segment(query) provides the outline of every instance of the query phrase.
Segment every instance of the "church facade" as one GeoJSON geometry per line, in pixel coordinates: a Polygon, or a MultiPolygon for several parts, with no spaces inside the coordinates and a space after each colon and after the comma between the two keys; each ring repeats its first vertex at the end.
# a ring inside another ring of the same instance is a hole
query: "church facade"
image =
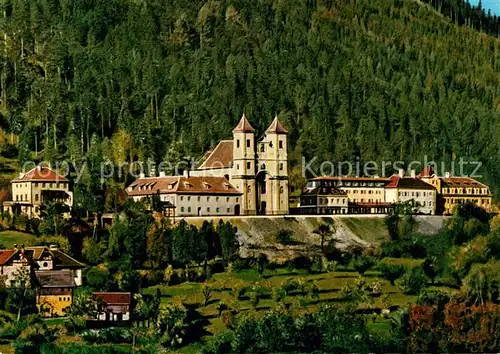
{"type": "Polygon", "coordinates": [[[286,215],[289,211],[288,162],[287,148],[288,144],[288,131],[276,117],[260,139],[256,139],[255,131],[244,113],[238,124],[233,130],[233,139],[221,141],[214,150],[206,153],[196,169],[190,174],[200,176],[224,176],[241,194],[240,215],[286,215]]]}

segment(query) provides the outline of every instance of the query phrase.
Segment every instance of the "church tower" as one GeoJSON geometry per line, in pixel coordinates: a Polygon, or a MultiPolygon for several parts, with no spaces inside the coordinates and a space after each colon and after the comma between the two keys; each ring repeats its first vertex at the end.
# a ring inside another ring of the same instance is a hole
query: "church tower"
{"type": "Polygon", "coordinates": [[[287,148],[287,137],[288,131],[276,117],[266,131],[264,140],[259,143],[259,163],[260,167],[259,176],[260,193],[258,196],[263,214],[274,215],[283,215],[289,213],[288,165],[287,148]]]}
{"type": "Polygon", "coordinates": [[[256,168],[255,164],[256,160],[254,128],[250,125],[244,113],[241,120],[233,131],[233,161],[231,182],[242,195],[241,197],[240,212],[243,215],[254,215],[257,213],[256,208],[256,185],[255,181],[256,175],[256,168]]]}

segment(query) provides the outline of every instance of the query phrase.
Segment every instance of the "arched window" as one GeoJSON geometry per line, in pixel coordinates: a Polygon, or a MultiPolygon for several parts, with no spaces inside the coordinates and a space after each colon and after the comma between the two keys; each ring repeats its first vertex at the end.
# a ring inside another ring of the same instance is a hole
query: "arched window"
{"type": "Polygon", "coordinates": [[[262,164],[260,168],[262,169],[260,170],[265,170],[266,169],[266,165],[264,164],[262,164]]]}

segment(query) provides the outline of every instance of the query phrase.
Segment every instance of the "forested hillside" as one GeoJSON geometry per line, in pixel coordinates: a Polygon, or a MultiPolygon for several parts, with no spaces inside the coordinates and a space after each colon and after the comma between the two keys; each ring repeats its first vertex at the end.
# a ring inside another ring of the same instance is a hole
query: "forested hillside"
{"type": "Polygon", "coordinates": [[[301,155],[322,160],[396,160],[423,159],[425,155],[438,162],[462,158],[483,161],[487,181],[498,189],[500,178],[500,41],[468,26],[460,26],[424,2],[393,0],[175,0],[2,0],[1,37],[1,95],[0,128],[19,137],[18,149],[21,161],[35,156],[48,160],[67,158],[73,161],[87,159],[94,164],[101,160],[121,161],[151,158],[157,160],[199,155],[222,138],[227,138],[243,111],[261,133],[277,113],[289,128],[292,156],[298,162],[301,155]]]}

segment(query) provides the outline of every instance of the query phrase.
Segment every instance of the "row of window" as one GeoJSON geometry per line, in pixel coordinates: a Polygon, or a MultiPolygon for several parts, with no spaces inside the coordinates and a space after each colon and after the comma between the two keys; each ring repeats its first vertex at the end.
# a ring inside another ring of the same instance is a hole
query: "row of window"
{"type": "Polygon", "coordinates": [[[349,190],[347,191],[354,194],[358,194],[359,191],[359,194],[382,194],[383,192],[383,190],[378,190],[372,191],[374,190],[370,190],[360,189],[362,190],[352,189],[354,190],[349,190]]]}
{"type": "Polygon", "coordinates": [[[445,204],[456,204],[461,203],[466,201],[470,201],[479,205],[489,205],[489,200],[487,199],[482,199],[466,200],[459,198],[444,198],[445,202],[445,204]]]}
{"type": "Polygon", "coordinates": [[[433,196],[433,192],[406,192],[408,191],[402,192],[401,191],[397,194],[399,194],[399,196],[403,196],[407,197],[411,196],[412,197],[418,197],[422,196],[425,197],[429,196],[433,196]]]}
{"type": "Polygon", "coordinates": [[[346,199],[334,198],[319,198],[319,204],[328,204],[329,201],[331,205],[335,203],[337,204],[341,203],[344,204],[348,201],[346,199]]]}
{"type": "Polygon", "coordinates": [[[480,194],[487,195],[488,193],[488,189],[483,189],[475,188],[477,189],[469,188],[443,188],[443,194],[480,194]]]}
{"type": "Polygon", "coordinates": [[[59,301],[71,301],[71,298],[69,297],[59,297],[59,301]]]}
{"type": "MultiPolygon", "coordinates": [[[[247,165],[247,170],[251,170],[252,168],[252,164],[251,162],[247,162],[246,167],[247,165]]],[[[284,170],[284,163],[279,163],[279,170],[282,171],[284,170]]],[[[266,169],[266,165],[264,164],[263,163],[260,167],[261,170],[265,170],[266,169]]],[[[239,170],[240,166],[239,164],[236,164],[236,169],[239,170]]]]}
{"type": "MultiPolygon", "coordinates": [[[[34,184],[35,188],[38,188],[40,186],[43,188],[61,188],[66,189],[67,185],[67,183],[58,183],[39,182],[35,182],[34,184]]],[[[27,188],[29,184],[25,183],[24,184],[18,183],[13,183],[13,188],[27,188]]]]}
{"type": "MultiPolygon", "coordinates": [[[[283,149],[284,147],[284,142],[283,140],[279,140],[278,142],[279,146],[279,149],[283,149]]],[[[246,139],[246,147],[249,148],[251,147],[251,139],[246,139]]],[[[265,144],[261,143],[263,144],[260,144],[260,152],[265,152],[265,144]]],[[[240,141],[238,138],[236,142],[237,148],[241,147],[240,146],[240,141]]],[[[269,142],[269,145],[272,149],[273,145],[272,142],[269,142]]]]}
{"type": "Polygon", "coordinates": [[[359,199],[353,199],[353,202],[358,203],[356,202],[365,203],[363,202],[372,203],[380,203],[383,201],[380,199],[366,199],[366,200],[363,198],[359,199]]]}
{"type": "MultiPolygon", "coordinates": [[[[219,203],[220,197],[217,197],[219,196],[215,197],[215,201],[219,203]]],[[[191,196],[187,196],[186,198],[188,202],[191,201],[191,196]]],[[[206,200],[208,203],[211,199],[211,197],[207,196],[206,199],[206,200]]],[[[184,201],[184,196],[180,196],[180,201],[184,201]]],[[[198,196],[197,199],[198,202],[200,202],[202,197],[198,196]]],[[[226,202],[228,202],[230,201],[230,197],[226,197],[226,202]]],[[[239,201],[239,198],[236,198],[236,203],[240,202],[239,201]]]]}
{"type": "Polygon", "coordinates": [[[382,182],[377,182],[369,181],[371,182],[361,181],[336,181],[320,180],[317,180],[309,182],[310,183],[312,187],[324,186],[347,187],[384,187],[386,183],[382,182]]]}
{"type": "MultiPolygon", "coordinates": [[[[186,207],[188,208],[182,207],[181,208],[181,213],[184,213],[186,210],[187,208],[187,212],[190,213],[192,211],[191,207],[186,207]]],[[[211,208],[209,207],[207,207],[206,210],[207,213],[209,213],[211,212],[211,208]]],[[[220,208],[217,207],[215,211],[217,212],[215,213],[220,213],[220,208]]],[[[226,211],[228,213],[232,212],[231,211],[231,208],[227,208],[226,211]]],[[[201,212],[201,207],[198,208],[199,212],[201,212]]]]}

